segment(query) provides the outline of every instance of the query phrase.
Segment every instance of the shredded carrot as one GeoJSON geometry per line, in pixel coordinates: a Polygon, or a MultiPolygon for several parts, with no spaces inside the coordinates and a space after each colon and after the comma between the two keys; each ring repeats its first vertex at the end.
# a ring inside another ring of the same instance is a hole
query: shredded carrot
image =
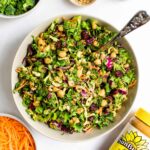
{"type": "Polygon", "coordinates": [[[0,116],[0,150],[35,150],[35,144],[32,136],[28,130],[22,124],[16,120],[8,117],[0,116]]]}

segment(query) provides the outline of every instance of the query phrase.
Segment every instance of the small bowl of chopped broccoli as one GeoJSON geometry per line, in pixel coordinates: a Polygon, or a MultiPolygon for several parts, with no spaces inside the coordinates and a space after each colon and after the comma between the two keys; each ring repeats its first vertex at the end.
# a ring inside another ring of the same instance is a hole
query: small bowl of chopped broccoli
{"type": "Polygon", "coordinates": [[[36,4],[38,4],[40,0],[1,0],[0,3],[0,18],[5,18],[9,19],[21,17],[25,15],[30,13],[32,11],[39,5],[36,4]]]}

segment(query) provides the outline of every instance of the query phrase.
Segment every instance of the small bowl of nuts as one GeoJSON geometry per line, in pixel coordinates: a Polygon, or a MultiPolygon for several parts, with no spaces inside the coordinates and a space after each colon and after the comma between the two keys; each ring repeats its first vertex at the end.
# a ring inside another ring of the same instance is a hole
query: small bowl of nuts
{"type": "Polygon", "coordinates": [[[96,0],[70,0],[71,2],[77,6],[88,6],[94,3],[96,0]]]}

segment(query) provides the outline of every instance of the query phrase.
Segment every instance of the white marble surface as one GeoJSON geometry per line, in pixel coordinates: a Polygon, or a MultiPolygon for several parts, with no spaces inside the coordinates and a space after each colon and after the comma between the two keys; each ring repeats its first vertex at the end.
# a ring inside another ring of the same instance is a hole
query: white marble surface
{"type": "MultiPolygon", "coordinates": [[[[74,6],[67,0],[41,0],[41,4],[39,8],[34,12],[29,15],[22,18],[12,20],[0,19],[0,112],[10,113],[19,117],[22,118],[17,109],[13,101],[12,94],[11,96],[10,81],[11,67],[13,59],[18,47],[27,34],[35,27],[41,23],[49,18],[54,16],[73,13],[82,14],[87,14],[98,17],[110,23],[119,29],[128,21],[133,14],[139,10],[147,10],[150,15],[150,0],[99,0],[94,4],[88,7],[78,7],[74,6]]],[[[130,114],[124,123],[112,132],[106,135],[86,142],[76,143],[64,143],[52,140],[38,133],[33,129],[32,129],[36,142],[37,146],[37,150],[107,150],[108,148],[116,137],[132,114],[133,111],[139,107],[143,107],[150,111],[150,47],[150,23],[143,27],[138,30],[127,36],[127,38],[134,50],[138,61],[139,67],[140,77],[139,88],[135,103],[130,114]]]]}

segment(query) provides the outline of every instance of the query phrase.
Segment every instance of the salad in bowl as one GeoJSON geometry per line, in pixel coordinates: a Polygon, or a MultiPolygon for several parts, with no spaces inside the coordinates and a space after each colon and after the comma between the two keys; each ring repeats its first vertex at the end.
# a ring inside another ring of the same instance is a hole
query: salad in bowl
{"type": "Polygon", "coordinates": [[[24,58],[22,60],[22,65],[15,65],[16,73],[16,82],[14,82],[14,95],[18,94],[28,115],[34,123],[36,122],[45,124],[50,130],[52,129],[67,133],[75,133],[82,134],[82,132],[88,132],[96,128],[102,130],[108,126],[112,126],[117,119],[117,116],[127,103],[132,104],[129,97],[132,95],[132,99],[136,94],[130,94],[130,90],[136,89],[137,73],[136,66],[134,65],[135,61],[126,46],[121,43],[116,41],[113,45],[101,51],[101,46],[113,38],[117,32],[104,25],[99,23],[95,18],[85,18],[81,16],[75,16],[70,18],[55,19],[49,26],[47,22],[48,27],[44,30],[35,35],[33,34],[32,39],[24,53],[24,58]]]}

